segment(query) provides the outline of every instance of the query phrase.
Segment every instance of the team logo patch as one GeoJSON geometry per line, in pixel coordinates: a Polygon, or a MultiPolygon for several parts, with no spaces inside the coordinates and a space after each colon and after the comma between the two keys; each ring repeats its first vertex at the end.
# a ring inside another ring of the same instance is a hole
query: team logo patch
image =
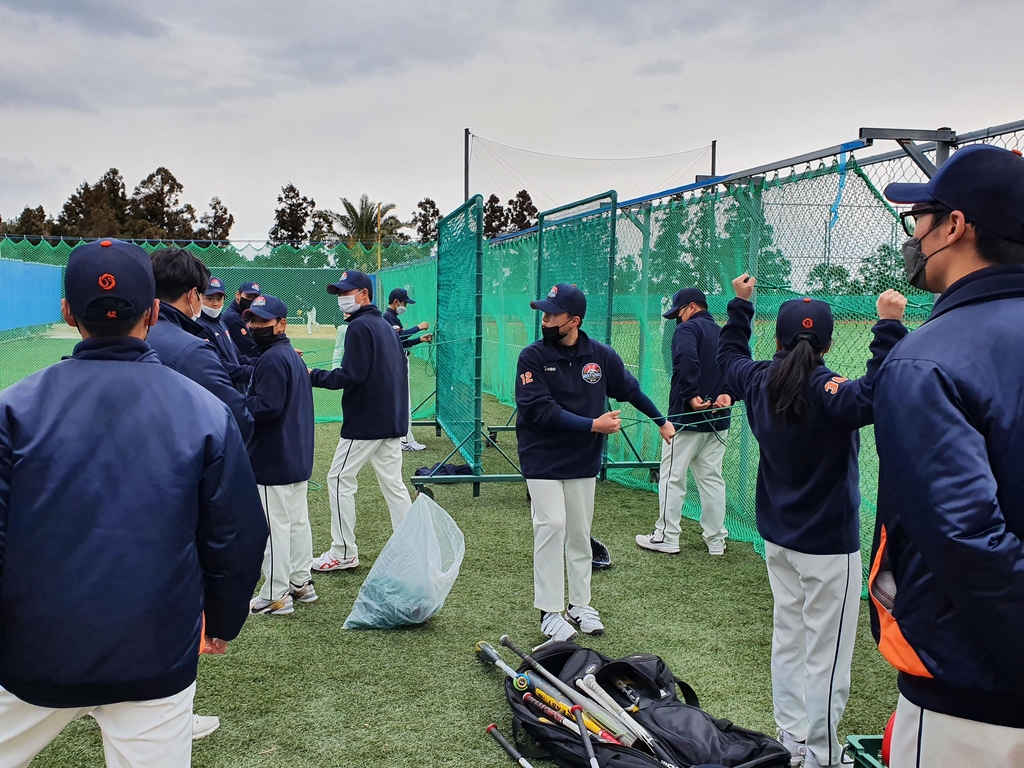
{"type": "Polygon", "coordinates": [[[346,271],[347,272],[343,272],[341,276],[341,280],[343,281],[348,279],[348,272],[346,271]]]}
{"type": "Polygon", "coordinates": [[[244,327],[240,329],[241,334],[243,335],[247,335],[247,331],[244,327]]]}
{"type": "Polygon", "coordinates": [[[98,282],[100,288],[106,291],[112,290],[116,285],[116,280],[114,276],[108,272],[99,277],[98,282]]]}
{"type": "Polygon", "coordinates": [[[265,306],[267,302],[265,297],[261,296],[255,299],[252,303],[252,306],[257,307],[265,306]]]}
{"type": "Polygon", "coordinates": [[[595,384],[601,380],[603,374],[600,366],[595,363],[590,363],[585,365],[582,371],[582,377],[584,381],[590,384],[595,384]]]}
{"type": "Polygon", "coordinates": [[[254,283],[253,283],[252,287],[254,291],[260,291],[260,287],[258,284],[254,283]]]}
{"type": "Polygon", "coordinates": [[[553,286],[547,295],[547,298],[552,299],[556,297],[558,292],[558,290],[557,286],[553,286]]]}
{"type": "Polygon", "coordinates": [[[805,318],[802,322],[803,327],[809,329],[813,327],[814,323],[812,318],[805,318]]]}
{"type": "Polygon", "coordinates": [[[220,280],[215,278],[210,281],[210,287],[218,288],[222,288],[222,284],[220,280]]]}

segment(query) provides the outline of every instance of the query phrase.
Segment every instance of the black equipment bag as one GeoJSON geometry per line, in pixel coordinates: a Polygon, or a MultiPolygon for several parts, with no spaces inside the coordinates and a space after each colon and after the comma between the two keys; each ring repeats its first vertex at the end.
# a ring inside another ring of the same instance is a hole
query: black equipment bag
{"type": "MultiPolygon", "coordinates": [[[[789,768],[791,754],[776,740],[766,735],[738,727],[727,720],[715,718],[700,708],[698,699],[692,688],[674,675],[662,659],[654,655],[638,654],[618,659],[610,659],[595,651],[570,643],[547,643],[531,656],[551,673],[576,691],[575,681],[593,673],[600,687],[627,711],[635,703],[640,709],[631,716],[653,735],[679,768],[708,765],[729,768],[789,768]],[[625,682],[638,701],[634,703],[616,684],[616,680],[625,682]]],[[[523,703],[523,691],[516,690],[512,680],[505,679],[505,693],[513,712],[513,730],[520,743],[524,732],[539,746],[534,749],[524,746],[524,755],[551,760],[564,768],[590,768],[581,738],[559,724],[542,722],[539,712],[523,703]]],[[[592,738],[594,751],[601,768],[665,768],[662,764],[641,740],[627,748],[592,738]]],[[[544,680],[525,664],[519,670],[533,680],[544,680]]]]}

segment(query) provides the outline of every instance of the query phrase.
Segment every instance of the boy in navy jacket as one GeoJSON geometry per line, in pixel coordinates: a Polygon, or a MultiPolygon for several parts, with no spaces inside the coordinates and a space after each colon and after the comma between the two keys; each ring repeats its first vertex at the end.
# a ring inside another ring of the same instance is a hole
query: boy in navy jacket
{"type": "Polygon", "coordinates": [[[239,352],[223,319],[223,311],[225,300],[225,292],[222,279],[211,275],[206,289],[202,296],[202,314],[195,320],[204,330],[204,338],[213,345],[220,357],[229,376],[239,391],[243,394],[247,391],[255,359],[240,356],[239,352]]]}
{"type": "Polygon", "coordinates": [[[254,282],[243,282],[236,292],[235,299],[223,312],[222,319],[240,355],[251,358],[259,355],[259,350],[251,338],[246,320],[241,316],[244,312],[261,293],[260,285],[254,282]]]}
{"type": "Polygon", "coordinates": [[[749,345],[754,308],[750,300],[756,281],[744,274],[732,282],[736,298],[728,304],[728,322],[720,333],[718,364],[729,390],[746,403],[747,420],[760,448],[755,500],[757,527],[765,542],[766,563],[774,600],[772,663],[773,703],[780,740],[806,768],[839,765],[841,750],[836,731],[848,698],[862,582],[859,521],[859,429],[872,423],[872,394],[874,379],[887,354],[908,333],[901,321],[907,300],[894,290],[883,293],[876,304],[880,320],[873,326],[872,356],[865,376],[852,382],[826,368],[822,357],[831,347],[834,322],[829,304],[808,298],[788,300],[780,306],[776,326],[777,353],[771,361],[753,361],[749,345]]]}
{"type": "Polygon", "coordinates": [[[150,258],[142,248],[112,239],[85,244],[72,251],[65,275],[64,319],[84,337],[70,357],[18,382],[0,394],[0,765],[26,766],[70,722],[90,712],[100,726],[108,754],[122,756],[124,765],[190,766],[193,725],[192,705],[200,649],[220,654],[243,626],[267,536],[254,479],[239,430],[227,407],[201,386],[161,364],[145,341],[159,310],[150,258]]]}
{"type": "Polygon", "coordinates": [[[927,184],[892,184],[885,189],[887,199],[914,207],[903,215],[911,239],[903,246],[907,270],[913,286],[939,294],[928,321],[894,350],[879,373],[875,385],[876,443],[880,461],[879,495],[869,588],[874,632],[881,653],[897,670],[900,695],[893,732],[890,766],[1024,766],[1024,384],[1024,160],[1018,154],[984,144],[959,149],[927,184]]]}
{"type": "Polygon", "coordinates": [[[672,441],[663,446],[659,488],[659,514],[654,533],[635,536],[637,544],[644,549],[672,554],[678,553],[681,512],[686,499],[687,469],[691,470],[700,493],[703,536],[710,555],[724,555],[728,532],[725,528],[726,496],[722,468],[730,423],[729,410],[733,401],[716,364],[720,328],[710,313],[704,293],[691,286],[677,292],[663,318],[677,321],[672,330],[672,369],[669,402],[670,417],[677,430],[672,441]]]}
{"type": "Polygon", "coordinates": [[[620,431],[619,410],[606,412],[608,397],[631,404],[658,424],[662,438],[669,441],[675,429],[664,419],[612,348],[594,341],[579,329],[586,313],[586,297],[575,285],[559,284],[553,287],[545,299],[531,302],[531,308],[543,312],[542,325],[543,338],[524,348],[519,357],[516,387],[518,453],[531,498],[534,535],[534,583],[535,605],[541,612],[541,631],[552,640],[571,640],[577,632],[564,616],[566,574],[568,578],[568,617],[583,633],[598,635],[605,631],[597,610],[591,606],[592,552],[590,538],[596,480],[601,468],[605,436],[620,431]]]}
{"type": "MultiPolygon", "coordinates": [[[[428,329],[430,324],[425,321],[406,330],[399,317],[407,311],[408,306],[417,303],[409,295],[405,288],[395,288],[390,292],[388,307],[383,313],[383,318],[395,329],[399,336],[408,362],[410,355],[408,350],[423,343],[430,343],[434,335],[430,334],[417,335],[428,329]]],[[[410,394],[410,417],[409,430],[402,442],[402,450],[415,452],[425,450],[426,446],[416,441],[412,429],[411,377],[409,386],[410,394]]]]}
{"type": "Polygon", "coordinates": [[[398,335],[372,303],[373,285],[370,276],[353,269],[342,274],[341,279],[327,288],[328,292],[338,296],[339,308],[349,318],[341,367],[333,370],[312,369],[309,373],[313,387],[344,390],[342,398],[343,420],[340,439],[327,479],[331,507],[332,547],[314,560],[313,569],[322,572],[356,568],[359,563],[354,531],[356,521],[355,498],[358,472],[368,462],[372,464],[389,509],[393,528],[397,528],[408,512],[412,502],[402,474],[402,454],[400,438],[407,434],[409,423],[409,405],[407,363],[398,335]]]}
{"type": "Polygon", "coordinates": [[[261,294],[243,314],[249,324],[249,334],[261,352],[254,367],[245,403],[256,421],[255,432],[249,447],[249,454],[270,531],[263,566],[265,580],[259,594],[250,604],[253,614],[287,615],[294,611],[294,601],[309,603],[318,600],[310,575],[312,564],[312,537],[308,514],[307,491],[314,461],[314,414],[312,390],[307,369],[291,345],[287,335],[287,306],[277,297],[261,294]]]}

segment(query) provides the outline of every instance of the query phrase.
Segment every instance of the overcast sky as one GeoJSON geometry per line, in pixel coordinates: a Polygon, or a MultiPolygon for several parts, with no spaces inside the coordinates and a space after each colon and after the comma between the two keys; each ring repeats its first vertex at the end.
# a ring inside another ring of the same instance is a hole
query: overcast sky
{"type": "MultiPolygon", "coordinates": [[[[202,209],[217,194],[236,216],[233,238],[265,239],[281,186],[290,180],[321,207],[338,208],[340,196],[393,200],[404,220],[425,195],[447,212],[463,201],[463,127],[495,141],[559,155],[623,158],[694,150],[719,140],[719,170],[733,171],[853,139],[860,126],[932,128],[948,125],[962,132],[1024,118],[1024,2],[983,0],[874,1],[792,0],[745,2],[716,0],[509,2],[426,0],[355,3],[321,0],[0,0],[0,216],[13,217],[28,203],[56,214],[74,187],[116,166],[130,189],[147,173],[165,164],[185,186],[185,199],[202,209]]],[[[607,179],[587,177],[579,196],[616,186],[622,198],[636,196],[633,187],[610,168],[607,179]]],[[[473,190],[488,195],[496,184],[475,164],[473,190]]],[[[679,170],[677,157],[652,175],[679,170]]],[[[549,174],[573,176],[572,167],[563,165],[549,174]]]]}

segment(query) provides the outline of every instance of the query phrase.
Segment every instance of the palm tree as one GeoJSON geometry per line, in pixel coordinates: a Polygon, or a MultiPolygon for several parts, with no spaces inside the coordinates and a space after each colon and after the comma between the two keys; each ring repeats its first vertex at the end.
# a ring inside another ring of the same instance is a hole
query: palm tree
{"type": "Polygon", "coordinates": [[[378,220],[380,224],[379,242],[385,246],[395,242],[409,242],[409,237],[398,230],[408,226],[390,213],[397,206],[393,203],[377,203],[370,201],[368,195],[362,193],[358,202],[358,208],[348,198],[341,198],[343,212],[332,214],[338,227],[341,238],[350,248],[359,242],[368,248],[378,242],[378,220]]]}

